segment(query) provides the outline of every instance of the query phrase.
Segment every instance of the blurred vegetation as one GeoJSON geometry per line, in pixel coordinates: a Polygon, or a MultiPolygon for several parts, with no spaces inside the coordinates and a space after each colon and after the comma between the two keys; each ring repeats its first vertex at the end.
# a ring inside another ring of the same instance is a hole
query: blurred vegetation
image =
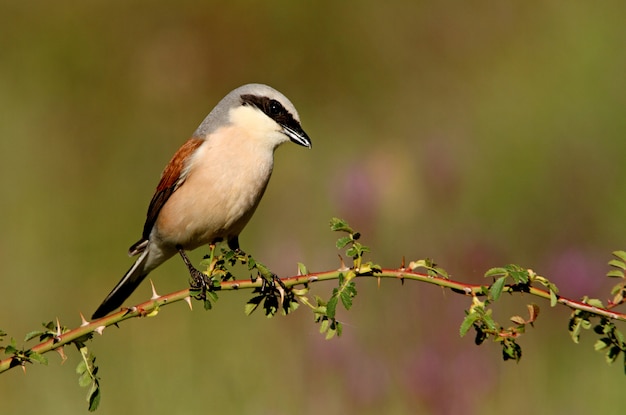
{"type": "MultiPolygon", "coordinates": [[[[57,2],[0,0],[0,229],[0,328],[17,337],[58,316],[65,325],[79,323],[79,311],[89,315],[130,264],[125,249],[138,238],[151,194],[166,161],[222,96],[245,82],[265,82],[285,93],[294,103],[313,142],[312,152],[290,145],[277,151],[275,173],[260,208],[240,238],[243,247],[281,275],[295,274],[298,261],[317,271],[338,266],[334,238],[326,228],[330,216],[344,217],[360,232],[378,264],[398,266],[403,255],[410,259],[432,257],[457,279],[478,281],[487,268],[512,262],[530,267],[552,279],[567,297],[608,293],[612,282],[603,277],[612,250],[625,248],[626,128],[626,28],[623,23],[626,7],[621,1],[472,4],[457,2],[273,2],[57,2]]],[[[326,343],[307,312],[267,321],[261,314],[244,317],[245,293],[223,296],[210,313],[174,306],[166,313],[107,332],[89,346],[98,357],[103,394],[99,413],[282,413],[456,413],[507,414],[610,411],[625,381],[621,369],[603,366],[604,356],[592,353],[592,340],[574,346],[567,333],[567,310],[543,314],[521,341],[525,356],[519,364],[503,363],[497,347],[477,347],[457,333],[468,299],[447,295],[433,287],[360,281],[353,309],[344,316],[343,337],[326,343]],[[585,393],[571,393],[584,383],[585,393]]],[[[0,381],[2,413],[82,413],[86,408],[71,365],[59,365],[51,355],[51,364],[5,374],[0,381]]],[[[187,286],[183,263],[174,259],[151,275],[161,294],[187,286]]],[[[148,283],[130,299],[138,301],[149,296],[148,283]]]]}

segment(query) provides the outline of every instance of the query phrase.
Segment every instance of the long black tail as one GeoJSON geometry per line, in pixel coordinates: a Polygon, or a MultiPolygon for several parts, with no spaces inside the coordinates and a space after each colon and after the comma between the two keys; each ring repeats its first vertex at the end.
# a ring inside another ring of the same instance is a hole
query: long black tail
{"type": "Polygon", "coordinates": [[[92,316],[92,319],[103,317],[121,306],[125,300],[129,297],[148,274],[144,269],[144,263],[148,254],[149,250],[145,250],[124,276],[107,296],[92,316]]]}

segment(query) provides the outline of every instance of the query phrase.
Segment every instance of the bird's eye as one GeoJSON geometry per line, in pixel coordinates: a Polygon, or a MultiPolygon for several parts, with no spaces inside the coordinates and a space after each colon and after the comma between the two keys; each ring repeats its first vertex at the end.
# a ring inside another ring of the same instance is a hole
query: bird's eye
{"type": "Polygon", "coordinates": [[[283,108],[281,104],[277,101],[275,100],[271,100],[269,104],[269,111],[271,115],[277,115],[281,113],[283,108]]]}

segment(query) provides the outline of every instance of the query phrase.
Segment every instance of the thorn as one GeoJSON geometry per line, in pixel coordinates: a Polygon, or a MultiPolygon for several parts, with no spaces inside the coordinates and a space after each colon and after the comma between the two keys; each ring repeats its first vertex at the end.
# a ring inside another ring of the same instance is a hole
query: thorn
{"type": "Polygon", "coordinates": [[[280,284],[277,284],[276,287],[280,294],[280,306],[282,307],[284,303],[285,295],[285,291],[280,284]]]}
{"type": "Polygon", "coordinates": [[[152,280],[150,278],[150,282],[152,289],[152,295],[151,300],[157,300],[155,299],[161,298],[160,297],[156,291],[155,287],[152,280]]]}
{"type": "Polygon", "coordinates": [[[105,326],[98,326],[94,331],[99,334],[102,335],[104,330],[107,327],[105,326]]]}
{"type": "Polygon", "coordinates": [[[85,318],[81,311],[79,312],[81,319],[81,323],[80,327],[83,327],[88,325],[89,323],[85,318]]]}
{"type": "Polygon", "coordinates": [[[404,270],[405,268],[405,257],[403,254],[402,259],[401,266],[401,270],[404,270]]]}
{"type": "Polygon", "coordinates": [[[22,363],[21,368],[22,366],[23,373],[26,374],[26,368],[25,364],[22,363]]]}
{"type": "Polygon", "coordinates": [[[62,360],[62,365],[67,359],[67,357],[64,352],[64,347],[61,347],[54,350],[61,356],[62,360]]]}
{"type": "Polygon", "coordinates": [[[381,279],[379,275],[377,278],[377,281],[378,289],[380,289],[381,279]]]}
{"type": "Polygon", "coordinates": [[[58,317],[56,318],[57,324],[56,333],[53,339],[53,344],[54,344],[60,341],[61,339],[62,330],[61,329],[59,318],[58,317]]]}
{"type": "Polygon", "coordinates": [[[339,253],[338,256],[340,260],[340,268],[337,270],[342,271],[347,271],[349,270],[348,266],[347,268],[342,257],[339,253]]]}
{"type": "Polygon", "coordinates": [[[60,322],[58,316],[56,319],[57,323],[57,327],[56,336],[59,337],[60,337],[62,333],[61,330],[60,322]]]}
{"type": "Polygon", "coordinates": [[[191,298],[192,297],[188,296],[184,298],[185,302],[187,302],[188,305],[191,311],[193,311],[192,303],[191,298]]]}

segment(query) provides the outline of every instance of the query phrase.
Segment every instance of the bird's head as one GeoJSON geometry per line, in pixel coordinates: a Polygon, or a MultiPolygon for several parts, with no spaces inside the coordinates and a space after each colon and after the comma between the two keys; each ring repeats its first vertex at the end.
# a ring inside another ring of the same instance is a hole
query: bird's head
{"type": "Polygon", "coordinates": [[[197,129],[194,136],[205,136],[223,126],[233,125],[249,131],[260,139],[265,140],[270,147],[275,148],[287,140],[311,149],[311,140],[301,126],[298,113],[291,101],[278,91],[266,85],[260,84],[247,84],[232,91],[223,98],[197,129]]]}

